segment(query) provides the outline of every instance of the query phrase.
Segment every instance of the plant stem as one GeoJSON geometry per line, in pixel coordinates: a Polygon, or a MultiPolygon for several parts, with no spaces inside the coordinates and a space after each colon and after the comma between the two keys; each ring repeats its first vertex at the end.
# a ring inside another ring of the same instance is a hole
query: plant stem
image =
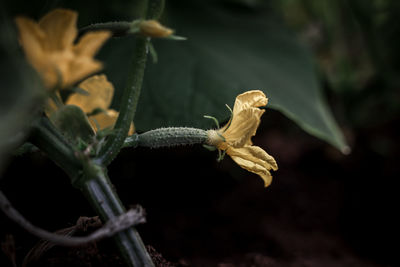
{"type": "MultiPolygon", "coordinates": [[[[128,133],[130,125],[134,118],[141,91],[142,83],[147,59],[148,49],[150,38],[139,37],[135,40],[133,58],[131,69],[132,73],[128,78],[127,84],[123,93],[118,118],[115,125],[116,130],[114,135],[110,136],[103,148],[100,152],[98,162],[100,162],[106,167],[116,156],[124,144],[125,139],[128,133]]],[[[156,19],[161,15],[164,4],[164,0],[148,0],[146,19],[156,19]]]]}
{"type": "MultiPolygon", "coordinates": [[[[87,32],[103,30],[107,30],[112,32],[113,37],[118,37],[125,36],[129,34],[132,26],[132,21],[114,21],[116,22],[95,23],[84,27],[80,29],[78,34],[79,38],[87,32]]],[[[150,0],[147,8],[146,15],[146,19],[153,19],[158,20],[161,15],[165,4],[165,0],[150,0]]]]}
{"type": "Polygon", "coordinates": [[[163,12],[165,4],[165,0],[148,0],[148,2],[146,14],[146,19],[151,19],[158,20],[161,16],[163,12]]]}
{"type": "Polygon", "coordinates": [[[41,117],[33,124],[31,136],[29,141],[37,147],[44,152],[60,167],[74,180],[77,175],[80,171],[82,167],[80,161],[77,159],[74,151],[70,144],[66,141],[64,137],[46,117],[41,117]]]}
{"type": "Polygon", "coordinates": [[[142,82],[147,56],[147,51],[148,39],[140,37],[138,37],[135,42],[133,63],[131,69],[134,70],[133,74],[129,77],[127,86],[124,91],[121,102],[120,111],[118,118],[115,125],[115,134],[111,135],[99,155],[101,162],[106,166],[115,158],[121,148],[129,130],[130,125],[133,120],[141,90],[142,82]]]}
{"type": "MultiPolygon", "coordinates": [[[[75,185],[80,188],[100,217],[104,221],[109,221],[124,213],[125,209],[122,204],[118,196],[114,190],[104,168],[94,163],[89,161],[84,166],[83,174],[75,185]]],[[[127,263],[131,266],[154,266],[153,262],[144,245],[138,233],[134,227],[131,227],[126,230],[117,233],[113,237],[116,242],[121,253],[127,263]]]]}
{"type": "Polygon", "coordinates": [[[87,32],[103,30],[108,30],[112,32],[113,36],[113,37],[117,37],[126,36],[131,28],[132,24],[132,22],[124,21],[120,21],[116,22],[109,22],[92,24],[87,26],[80,29],[79,30],[79,36],[83,35],[87,32]]]}
{"type": "MultiPolygon", "coordinates": [[[[105,172],[105,169],[91,161],[70,146],[63,137],[47,118],[41,118],[34,124],[30,141],[45,153],[70,176],[73,185],[81,190],[104,222],[106,222],[119,216],[125,212],[124,207],[114,190],[112,185],[105,172]]],[[[152,262],[151,258],[147,252],[139,235],[135,229],[132,227],[128,229],[115,234],[114,238],[121,253],[129,266],[155,266],[152,262]]]]}

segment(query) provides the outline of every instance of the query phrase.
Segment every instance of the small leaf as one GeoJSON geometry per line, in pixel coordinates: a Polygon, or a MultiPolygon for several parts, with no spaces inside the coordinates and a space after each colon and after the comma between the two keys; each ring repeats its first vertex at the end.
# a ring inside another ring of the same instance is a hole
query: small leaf
{"type": "Polygon", "coordinates": [[[51,115],[51,120],[59,130],[63,133],[66,138],[76,145],[81,144],[81,140],[86,143],[90,143],[93,139],[95,133],[90,124],[86,115],[79,107],[72,105],[66,105],[61,108],[51,115]]]}
{"type": "Polygon", "coordinates": [[[21,156],[27,153],[30,153],[35,152],[39,150],[36,146],[28,142],[27,142],[23,144],[15,150],[13,151],[13,155],[16,156],[21,156]]]}

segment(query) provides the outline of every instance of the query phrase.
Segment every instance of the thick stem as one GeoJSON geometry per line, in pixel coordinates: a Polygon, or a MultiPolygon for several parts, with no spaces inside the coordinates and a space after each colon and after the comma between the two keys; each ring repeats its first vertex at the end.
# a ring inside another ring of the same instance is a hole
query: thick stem
{"type": "MultiPolygon", "coordinates": [[[[147,59],[148,47],[150,40],[149,38],[138,37],[135,41],[133,59],[131,67],[132,73],[129,77],[123,94],[118,118],[115,125],[116,132],[107,141],[99,155],[99,162],[106,166],[114,159],[124,144],[125,139],[127,135],[132,121],[133,121],[135,114],[141,91],[142,83],[147,59]]],[[[146,15],[146,19],[156,19],[161,15],[164,4],[164,0],[148,0],[148,5],[146,15]]]]}
{"type": "MultiPolygon", "coordinates": [[[[104,222],[114,219],[125,212],[125,209],[121,202],[105,172],[105,170],[100,166],[92,162],[88,162],[85,166],[82,175],[75,185],[83,192],[97,213],[104,222]]],[[[119,249],[129,266],[154,266],[152,260],[145,247],[138,233],[135,228],[131,227],[126,230],[120,232],[114,235],[113,237],[119,249]]]]}
{"type": "Polygon", "coordinates": [[[148,2],[146,14],[146,19],[151,19],[158,20],[161,16],[163,12],[165,4],[165,0],[148,0],[148,2]]]}
{"type": "Polygon", "coordinates": [[[64,137],[46,117],[41,117],[33,124],[32,131],[29,141],[45,153],[70,176],[73,181],[81,169],[81,162],[77,159],[73,149],[70,144],[66,141],[64,137]]]}
{"type": "MultiPolygon", "coordinates": [[[[63,137],[47,118],[41,118],[34,124],[30,141],[45,153],[70,176],[72,183],[83,192],[91,204],[104,222],[106,222],[117,217],[125,212],[125,209],[114,190],[102,167],[93,163],[86,158],[78,157],[71,146],[66,141],[63,137]]],[[[113,237],[126,261],[129,266],[154,266],[151,259],[144,246],[139,235],[133,227],[118,233],[113,237]]]]}

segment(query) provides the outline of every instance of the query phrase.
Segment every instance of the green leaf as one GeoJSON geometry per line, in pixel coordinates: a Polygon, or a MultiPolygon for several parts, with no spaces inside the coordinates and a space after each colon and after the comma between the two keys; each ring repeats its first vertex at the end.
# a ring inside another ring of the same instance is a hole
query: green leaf
{"type": "Polygon", "coordinates": [[[207,120],[203,119],[204,114],[215,116],[221,121],[230,117],[224,104],[233,105],[236,96],[244,91],[259,89],[265,92],[270,101],[269,107],[280,111],[295,122],[306,131],[330,143],[344,152],[347,146],[340,131],[322,95],[313,62],[313,58],[308,49],[300,44],[296,38],[269,13],[264,10],[226,8],[206,2],[196,1],[185,2],[181,1],[168,1],[164,24],[176,30],[177,34],[188,37],[188,41],[178,42],[163,40],[153,41],[159,58],[157,64],[149,63],[146,70],[144,85],[135,120],[135,125],[139,131],[165,126],[185,126],[207,128],[214,126],[207,120]]]}
{"type": "Polygon", "coordinates": [[[87,143],[93,140],[95,134],[90,124],[86,115],[78,106],[72,105],[65,105],[52,114],[50,119],[54,124],[63,134],[68,140],[75,144],[79,144],[81,140],[87,143]]]}
{"type": "Polygon", "coordinates": [[[31,123],[34,118],[38,113],[43,101],[44,90],[38,77],[26,61],[22,52],[18,44],[17,38],[11,21],[1,17],[0,20],[0,59],[1,57],[0,66],[0,163],[0,170],[11,153],[10,152],[21,144],[26,137],[31,123]]]}

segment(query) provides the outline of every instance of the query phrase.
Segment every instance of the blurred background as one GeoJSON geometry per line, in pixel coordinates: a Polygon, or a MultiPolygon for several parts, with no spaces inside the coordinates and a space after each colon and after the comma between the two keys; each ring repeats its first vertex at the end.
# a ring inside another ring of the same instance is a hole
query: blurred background
{"type": "MultiPolygon", "coordinates": [[[[164,126],[179,126],[214,127],[202,115],[214,115],[222,121],[230,115],[223,104],[233,105],[234,97],[240,92],[251,89],[263,89],[270,98],[270,106],[262,117],[262,123],[253,141],[275,157],[279,166],[270,187],[264,188],[260,178],[241,169],[228,156],[221,162],[216,161],[217,155],[199,146],[181,147],[170,149],[125,149],[110,166],[109,175],[126,206],[140,204],[146,209],[148,222],[138,228],[146,244],[163,256],[158,256],[160,266],[398,266],[395,230],[399,224],[396,212],[399,199],[395,182],[399,175],[399,55],[400,2],[394,0],[342,1],[283,0],[279,1],[245,0],[181,1],[167,0],[163,21],[180,35],[188,37],[186,42],[155,40],[154,45],[158,55],[157,63],[149,59],[142,96],[135,121],[138,131],[164,126]]],[[[70,185],[68,177],[40,152],[8,157],[0,179],[0,187],[19,211],[36,225],[54,231],[74,225],[79,216],[95,216],[85,198],[70,185]]],[[[2,25],[10,24],[14,15],[21,14],[37,19],[55,7],[66,7],[79,11],[79,27],[97,22],[136,19],[143,11],[143,1],[17,1],[2,1],[2,25]]],[[[103,241],[95,245],[76,249],[54,248],[43,254],[36,266],[117,266],[122,263],[113,247],[103,241]]],[[[14,43],[2,40],[1,82],[7,77],[7,86],[0,89],[0,118],[3,122],[21,117],[12,117],[10,110],[16,106],[22,114],[24,101],[9,93],[14,85],[16,94],[25,95],[18,77],[26,77],[11,53],[20,53],[17,48],[9,49],[14,43]]],[[[19,267],[25,255],[39,241],[0,214],[0,241],[3,245],[0,254],[0,266],[12,266],[12,257],[19,267]],[[10,234],[15,242],[7,241],[10,234]]],[[[113,105],[118,107],[118,99],[129,71],[129,54],[132,37],[123,42],[119,39],[110,41],[97,57],[105,62],[105,72],[117,89],[113,105]]],[[[6,124],[1,124],[1,133],[11,128],[6,124]]]]}

